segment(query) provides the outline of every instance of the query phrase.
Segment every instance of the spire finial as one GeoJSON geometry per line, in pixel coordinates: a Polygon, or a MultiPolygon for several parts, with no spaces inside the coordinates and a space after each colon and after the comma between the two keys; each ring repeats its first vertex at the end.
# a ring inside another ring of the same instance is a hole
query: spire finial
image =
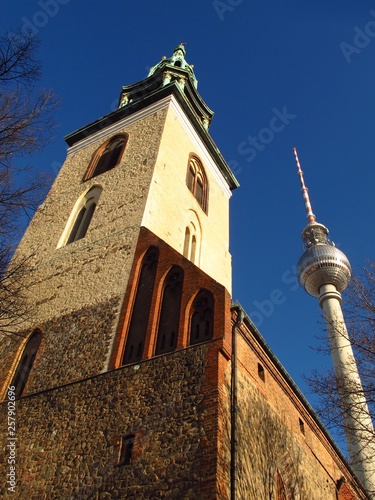
{"type": "Polygon", "coordinates": [[[308,190],[304,182],[303,173],[300,164],[296,148],[294,147],[293,149],[297,165],[298,173],[300,178],[301,186],[301,190],[303,197],[307,214],[307,218],[309,223],[312,223],[316,221],[316,217],[312,211],[312,207],[310,201],[308,193],[308,190]]]}

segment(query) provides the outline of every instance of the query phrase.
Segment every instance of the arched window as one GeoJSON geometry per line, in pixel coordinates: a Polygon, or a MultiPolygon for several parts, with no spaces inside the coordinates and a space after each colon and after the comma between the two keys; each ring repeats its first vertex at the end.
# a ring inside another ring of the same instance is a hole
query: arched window
{"type": "Polygon", "coordinates": [[[59,243],[58,247],[69,244],[85,237],[96,208],[100,196],[102,191],[102,187],[96,186],[92,188],[78,200],[73,210],[59,243]]]}
{"type": "Polygon", "coordinates": [[[183,256],[190,260],[191,262],[195,263],[196,259],[197,251],[197,238],[195,233],[194,235],[194,228],[193,224],[190,224],[190,226],[186,227],[185,234],[184,243],[183,256]]]}
{"type": "Polygon", "coordinates": [[[185,229],[185,232],[183,248],[183,256],[185,257],[197,265],[199,265],[200,250],[201,240],[201,229],[199,220],[196,214],[191,210],[189,210],[189,214],[188,216],[190,220],[188,224],[185,229]]]}
{"type": "Polygon", "coordinates": [[[213,335],[213,325],[214,299],[212,293],[207,290],[201,290],[194,299],[192,306],[192,310],[190,326],[190,345],[192,345],[212,339],[213,335]]]}
{"type": "Polygon", "coordinates": [[[155,355],[162,354],[176,350],[179,323],[183,282],[183,270],[177,266],[173,266],[166,277],[164,284],[161,310],[160,315],[155,355]]]}
{"type": "Polygon", "coordinates": [[[208,184],[206,175],[202,164],[199,159],[195,156],[190,156],[187,173],[186,183],[189,189],[197,200],[199,204],[205,212],[207,212],[208,204],[208,184]]]}
{"type": "Polygon", "coordinates": [[[98,149],[94,154],[83,179],[84,181],[91,178],[99,175],[117,166],[121,160],[127,139],[127,135],[117,135],[98,148],[98,149]]]}
{"type": "Polygon", "coordinates": [[[35,330],[30,337],[26,344],[11,383],[10,385],[15,387],[15,396],[19,398],[22,394],[26,384],[35,359],[37,351],[39,347],[41,340],[41,333],[39,330],[35,330]]]}
{"type": "Polygon", "coordinates": [[[137,288],[134,304],[131,317],[127,340],[123,358],[122,364],[127,364],[139,361],[142,357],[150,310],[156,274],[159,252],[156,247],[150,247],[143,258],[137,288]]]}

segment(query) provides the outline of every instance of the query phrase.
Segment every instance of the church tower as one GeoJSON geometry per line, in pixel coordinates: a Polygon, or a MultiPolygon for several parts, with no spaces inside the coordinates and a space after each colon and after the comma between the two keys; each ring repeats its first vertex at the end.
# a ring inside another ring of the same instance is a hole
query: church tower
{"type": "Polygon", "coordinates": [[[337,447],[242,307],[231,303],[231,257],[229,251],[229,200],[238,183],[208,132],[213,113],[199,95],[193,67],[186,60],[185,47],[180,43],[171,55],[152,67],[146,79],[121,89],[118,109],[67,136],[67,158],[45,200],[33,218],[15,254],[14,264],[26,257],[30,268],[23,282],[31,315],[13,335],[0,339],[0,419],[16,424],[0,427],[1,469],[0,497],[15,492],[18,498],[167,499],[292,499],[365,500],[364,492],[337,447]]]}
{"type": "MultiPolygon", "coordinates": [[[[164,468],[174,454],[172,441],[182,450],[190,450],[191,461],[180,465],[184,491],[194,490],[202,463],[197,458],[197,445],[190,444],[192,436],[205,428],[198,387],[205,384],[213,404],[207,403],[206,425],[213,428],[204,432],[207,450],[217,441],[217,412],[214,393],[218,367],[217,357],[207,366],[207,342],[214,342],[216,352],[222,348],[226,330],[230,330],[231,257],[229,251],[229,199],[237,181],[208,133],[213,113],[199,95],[193,68],[185,59],[185,47],[181,44],[176,47],[171,57],[162,59],[143,81],[122,88],[117,110],[67,136],[67,158],[44,203],[39,208],[17,250],[15,259],[32,254],[27,293],[34,307],[28,324],[19,334],[20,342],[8,339],[3,347],[2,398],[12,386],[22,408],[28,394],[45,393],[46,402],[35,411],[52,415],[57,403],[53,401],[56,389],[69,392],[72,407],[49,424],[52,435],[38,444],[41,455],[50,463],[56,463],[55,454],[67,453],[63,474],[72,475],[92,444],[86,433],[56,445],[66,428],[86,419],[104,423],[96,429],[95,445],[100,452],[96,458],[97,476],[101,475],[102,461],[117,465],[129,461],[142,454],[163,456],[164,468]],[[179,352],[178,357],[164,355],[179,352]],[[145,361],[154,359],[153,367],[145,361]]],[[[207,492],[213,487],[215,463],[207,471],[207,492]]],[[[26,470],[33,469],[27,449],[20,448],[26,470]]],[[[159,467],[154,461],[147,480],[152,484],[159,467]]],[[[33,433],[30,413],[22,423],[33,433]]],[[[35,492],[42,478],[32,474],[35,492]]],[[[125,473],[116,467],[110,474],[117,476],[125,473]]],[[[24,476],[18,480],[25,486],[24,476]]]]}

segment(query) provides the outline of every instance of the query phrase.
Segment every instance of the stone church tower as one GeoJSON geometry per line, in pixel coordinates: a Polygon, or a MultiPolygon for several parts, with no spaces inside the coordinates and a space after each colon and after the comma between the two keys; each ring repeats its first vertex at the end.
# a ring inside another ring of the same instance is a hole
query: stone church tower
{"type": "Polygon", "coordinates": [[[17,493],[19,498],[255,499],[358,499],[366,497],[344,458],[312,410],[242,308],[231,303],[231,257],[229,251],[229,200],[238,183],[208,132],[213,114],[197,92],[197,80],[181,43],[169,58],[163,58],[143,81],[122,88],[117,110],[67,136],[68,156],[44,203],[39,208],[15,253],[15,260],[29,255],[30,271],[24,284],[33,312],[14,338],[1,341],[0,408],[3,423],[15,396],[16,440],[11,440],[4,423],[1,433],[3,463],[0,495],[17,493]]]}

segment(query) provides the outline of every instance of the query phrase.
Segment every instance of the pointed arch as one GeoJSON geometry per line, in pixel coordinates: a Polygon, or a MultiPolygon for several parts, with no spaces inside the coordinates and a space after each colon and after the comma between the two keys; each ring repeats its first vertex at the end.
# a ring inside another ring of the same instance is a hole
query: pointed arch
{"type": "Polygon", "coordinates": [[[41,331],[37,329],[32,332],[23,350],[15,372],[12,379],[10,386],[14,386],[15,388],[14,392],[16,397],[21,397],[29,377],[41,341],[42,335],[41,331]]]}
{"type": "Polygon", "coordinates": [[[201,289],[196,296],[192,304],[190,322],[190,345],[197,344],[212,339],[213,335],[214,305],[214,299],[213,295],[209,290],[201,289]]]}
{"type": "Polygon", "coordinates": [[[139,361],[142,357],[147,329],[150,312],[151,304],[154,288],[159,255],[159,251],[157,247],[151,246],[143,257],[137,287],[128,333],[127,340],[122,361],[123,365],[139,361]]]}
{"type": "Polygon", "coordinates": [[[190,229],[188,225],[185,229],[184,245],[183,250],[183,256],[187,258],[189,258],[190,248],[190,242],[191,238],[190,229]]]}
{"type": "Polygon", "coordinates": [[[190,153],[187,171],[186,182],[187,186],[194,196],[205,213],[207,213],[208,209],[208,183],[207,176],[201,161],[196,155],[190,153]]]}
{"type": "Polygon", "coordinates": [[[84,193],[77,201],[72,211],[58,245],[58,248],[78,240],[84,238],[86,234],[92,219],[100,197],[102,190],[101,186],[96,185],[84,193]]]}
{"type": "Polygon", "coordinates": [[[184,274],[182,269],[178,266],[173,266],[168,273],[164,281],[163,288],[161,305],[155,353],[156,355],[171,352],[176,349],[179,326],[183,284],[184,274]]]}
{"type": "Polygon", "coordinates": [[[201,236],[201,226],[200,221],[195,211],[189,209],[188,214],[188,220],[187,224],[185,228],[185,232],[183,250],[183,256],[185,257],[195,264],[199,265],[200,258],[201,236]]]}
{"type": "Polygon", "coordinates": [[[118,134],[108,140],[98,148],[93,155],[87,170],[83,178],[84,181],[97,176],[115,167],[120,163],[128,138],[128,134],[118,134]]]}

